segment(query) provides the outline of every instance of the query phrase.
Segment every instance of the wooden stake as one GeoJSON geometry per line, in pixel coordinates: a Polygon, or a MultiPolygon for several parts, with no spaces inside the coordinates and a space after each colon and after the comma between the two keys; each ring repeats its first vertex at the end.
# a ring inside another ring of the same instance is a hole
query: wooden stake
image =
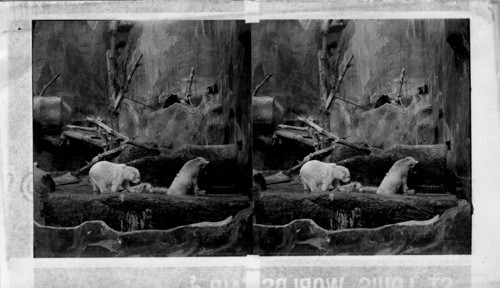
{"type": "Polygon", "coordinates": [[[328,110],[335,96],[340,90],[340,86],[343,79],[345,75],[347,70],[351,65],[351,63],[354,57],[354,55],[353,54],[347,63],[344,67],[335,86],[330,93],[325,105],[325,111],[329,111],[328,110]]]}
{"type": "Polygon", "coordinates": [[[257,93],[262,86],[273,76],[273,73],[272,73],[268,75],[267,75],[265,79],[256,87],[252,95],[252,97],[254,97],[258,94],[257,93]]]}
{"type": "Polygon", "coordinates": [[[51,79],[43,88],[39,96],[43,96],[47,89],[61,74],[62,73],[59,73],[51,79]]]}
{"type": "Polygon", "coordinates": [[[402,88],[404,80],[405,74],[405,70],[403,67],[400,76],[400,80],[398,81],[399,85],[397,92],[397,95],[396,100],[400,106],[401,105],[402,105],[401,99],[400,99],[402,95],[402,88]]]}

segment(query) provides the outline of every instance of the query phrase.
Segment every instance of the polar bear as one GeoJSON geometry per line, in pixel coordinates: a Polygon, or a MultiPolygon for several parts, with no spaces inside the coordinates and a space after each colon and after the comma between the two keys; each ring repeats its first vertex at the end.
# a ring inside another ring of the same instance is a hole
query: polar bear
{"type": "Polygon", "coordinates": [[[106,161],[100,161],[93,165],[89,172],[89,178],[94,190],[94,194],[97,194],[111,192],[117,192],[119,187],[122,186],[126,190],[130,192],[134,192],[129,185],[129,181],[136,184],[140,182],[140,173],[136,168],[128,166],[124,164],[117,164],[106,161]]]}
{"type": "Polygon", "coordinates": [[[304,191],[307,192],[308,188],[312,192],[317,190],[326,191],[331,185],[338,190],[343,192],[344,190],[340,185],[339,180],[346,183],[350,182],[350,173],[348,169],[342,166],[337,165],[333,163],[326,163],[316,160],[311,160],[304,164],[300,170],[300,177],[304,187],[304,191]]]}
{"type": "Polygon", "coordinates": [[[361,183],[357,182],[351,182],[351,183],[344,185],[342,185],[342,190],[343,188],[344,192],[350,193],[354,192],[358,193],[362,193],[363,189],[363,187],[361,183]]]}
{"type": "Polygon", "coordinates": [[[168,189],[167,195],[173,195],[177,196],[181,195],[194,194],[199,190],[198,185],[198,175],[200,170],[206,166],[210,162],[201,157],[197,157],[197,158],[187,161],[176,176],[171,185],[168,189]]]}
{"type": "Polygon", "coordinates": [[[410,157],[406,157],[395,162],[388,172],[379,186],[375,194],[388,195],[392,195],[397,193],[401,191],[406,195],[408,191],[407,178],[409,170],[413,168],[418,162],[414,158],[410,157]]]}
{"type": "Polygon", "coordinates": [[[146,193],[150,194],[153,193],[153,188],[151,184],[146,182],[136,185],[130,188],[136,193],[146,193]]]}

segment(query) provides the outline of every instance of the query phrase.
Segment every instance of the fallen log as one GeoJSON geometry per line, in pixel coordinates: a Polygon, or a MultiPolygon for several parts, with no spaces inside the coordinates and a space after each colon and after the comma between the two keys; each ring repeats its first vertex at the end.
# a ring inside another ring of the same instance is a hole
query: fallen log
{"type": "Polygon", "coordinates": [[[370,155],[358,156],[337,162],[336,164],[343,166],[349,169],[351,176],[351,180],[360,182],[365,186],[378,186],[394,163],[398,160],[410,156],[414,158],[419,162],[410,172],[408,176],[408,186],[412,189],[416,189],[419,193],[419,186],[423,187],[427,185],[434,186],[438,185],[441,186],[445,185],[448,180],[448,174],[446,166],[446,157],[447,147],[443,144],[437,145],[396,145],[387,150],[375,155],[370,155]]]}
{"type": "Polygon", "coordinates": [[[98,130],[98,128],[96,127],[88,127],[72,125],[65,125],[66,129],[77,130],[79,130],[91,132],[97,132],[98,130]]]}
{"type": "Polygon", "coordinates": [[[305,135],[301,135],[290,131],[284,130],[276,130],[273,137],[280,137],[297,141],[308,146],[314,147],[314,142],[312,139],[308,139],[303,136],[305,135]]]}
{"type": "MultiPolygon", "coordinates": [[[[120,193],[107,193],[96,196],[92,195],[92,186],[84,186],[84,192],[79,188],[75,188],[75,192],[67,191],[63,193],[52,193],[43,210],[43,216],[45,220],[45,225],[69,227],[80,225],[83,221],[101,220],[115,230],[124,231],[129,231],[149,229],[169,229],[174,227],[207,221],[220,221],[225,219],[229,216],[234,216],[240,211],[250,206],[248,198],[243,196],[225,198],[196,196],[171,196],[160,194],[152,194],[124,193],[123,202],[120,198],[120,193]]],[[[72,189],[72,186],[65,186],[65,190],[72,189]]]]}
{"type": "Polygon", "coordinates": [[[285,225],[296,219],[310,219],[323,228],[330,230],[337,230],[353,228],[373,228],[396,223],[413,220],[427,220],[443,213],[447,210],[458,205],[458,200],[455,196],[429,197],[403,196],[384,196],[372,194],[335,192],[331,193],[301,194],[263,194],[255,200],[254,207],[257,224],[270,225],[285,225]]]}
{"type": "Polygon", "coordinates": [[[71,138],[83,141],[99,147],[103,147],[103,143],[100,139],[96,139],[92,138],[92,134],[82,133],[78,131],[67,130],[62,132],[61,137],[61,138],[65,139],[66,138],[71,138]]]}
{"type": "Polygon", "coordinates": [[[283,129],[294,130],[308,132],[310,128],[307,127],[293,126],[281,124],[277,126],[279,127],[277,128],[283,129]]]}
{"type": "Polygon", "coordinates": [[[201,190],[207,190],[207,193],[220,193],[220,191],[232,190],[233,193],[244,193],[237,188],[241,185],[241,181],[246,173],[238,166],[237,159],[238,150],[236,145],[231,144],[229,145],[208,145],[204,146],[192,145],[186,145],[179,149],[167,155],[154,156],[150,156],[135,160],[126,163],[126,165],[137,168],[140,172],[142,181],[151,183],[154,186],[169,187],[174,178],[186,162],[197,157],[203,157],[210,163],[199,173],[198,185],[201,190]]]}

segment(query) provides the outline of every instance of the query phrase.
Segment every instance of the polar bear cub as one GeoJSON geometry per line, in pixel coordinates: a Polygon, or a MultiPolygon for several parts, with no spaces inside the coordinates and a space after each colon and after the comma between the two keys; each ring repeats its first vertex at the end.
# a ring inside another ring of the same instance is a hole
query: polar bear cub
{"type": "Polygon", "coordinates": [[[198,175],[201,169],[205,167],[209,162],[202,157],[197,157],[197,158],[187,161],[176,176],[171,185],[168,189],[167,195],[173,195],[177,196],[180,195],[195,194],[199,190],[198,185],[198,175]]]}
{"type": "Polygon", "coordinates": [[[113,192],[117,192],[119,187],[121,186],[130,193],[135,191],[129,186],[129,181],[136,184],[140,182],[140,173],[136,168],[128,166],[124,164],[117,164],[106,161],[100,161],[93,165],[89,172],[89,178],[94,190],[94,194],[113,192]]]}
{"type": "Polygon", "coordinates": [[[392,195],[402,191],[405,195],[408,191],[407,180],[409,170],[413,168],[418,162],[414,158],[410,157],[406,157],[395,162],[388,172],[379,186],[375,194],[388,195],[392,195]]]}
{"type": "Polygon", "coordinates": [[[337,165],[333,163],[326,163],[319,161],[315,160],[311,160],[304,164],[300,170],[300,177],[304,187],[304,191],[310,190],[311,192],[319,190],[326,191],[332,185],[336,189],[340,191],[346,190],[342,187],[341,188],[339,181],[345,182],[346,183],[350,182],[350,174],[349,170],[345,167],[337,165]]]}

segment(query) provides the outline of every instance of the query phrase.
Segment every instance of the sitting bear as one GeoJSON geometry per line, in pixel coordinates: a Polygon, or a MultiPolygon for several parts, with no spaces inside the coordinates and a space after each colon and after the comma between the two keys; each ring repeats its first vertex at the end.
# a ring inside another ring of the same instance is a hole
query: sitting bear
{"type": "Polygon", "coordinates": [[[393,195],[401,191],[406,195],[408,191],[407,182],[407,178],[409,170],[415,166],[418,162],[414,158],[410,157],[406,157],[406,158],[396,161],[390,169],[377,189],[376,194],[387,195],[393,195]]]}
{"type": "Polygon", "coordinates": [[[197,185],[198,181],[198,175],[200,170],[206,166],[209,162],[202,157],[198,157],[187,162],[184,165],[176,176],[171,185],[168,189],[167,195],[173,195],[177,196],[180,195],[195,194],[199,189],[197,185]]]}
{"type": "Polygon", "coordinates": [[[311,160],[304,164],[300,170],[300,177],[304,187],[304,191],[310,190],[312,192],[321,189],[321,191],[325,191],[332,185],[336,189],[342,192],[346,190],[340,186],[339,180],[346,183],[350,182],[350,173],[348,169],[342,166],[339,166],[333,163],[326,163],[319,161],[315,160],[311,160]]]}
{"type": "Polygon", "coordinates": [[[128,166],[124,164],[116,164],[106,161],[100,161],[93,165],[89,172],[89,178],[94,190],[94,194],[97,194],[111,192],[117,192],[119,187],[122,186],[126,190],[130,192],[134,192],[129,185],[129,181],[136,184],[140,182],[140,173],[136,168],[128,166]]]}

